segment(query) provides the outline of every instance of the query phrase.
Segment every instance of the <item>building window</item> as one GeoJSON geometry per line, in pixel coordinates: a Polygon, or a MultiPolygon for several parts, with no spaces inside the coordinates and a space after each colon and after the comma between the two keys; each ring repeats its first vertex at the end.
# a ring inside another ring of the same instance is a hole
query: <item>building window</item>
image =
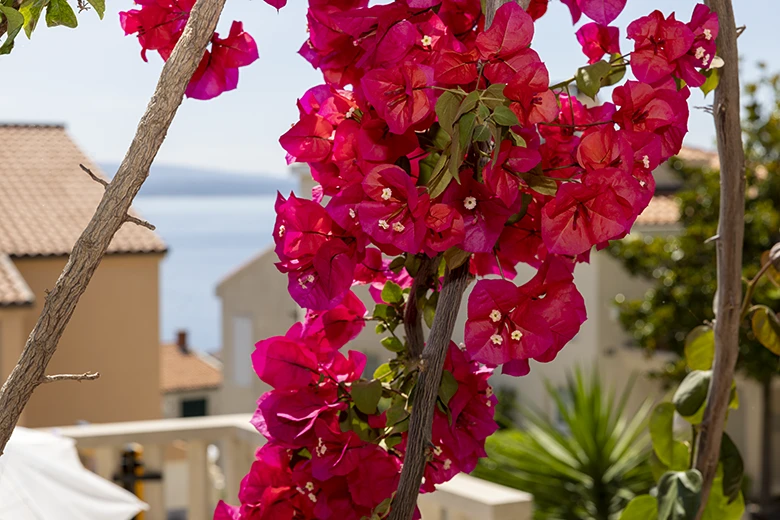
{"type": "Polygon", "coordinates": [[[181,401],[181,417],[199,417],[208,415],[207,399],[203,398],[197,399],[189,399],[181,401]]]}
{"type": "Polygon", "coordinates": [[[243,316],[234,316],[232,319],[232,378],[235,385],[243,387],[247,387],[251,386],[253,378],[253,370],[251,360],[251,355],[254,348],[252,322],[250,318],[243,316]]]}

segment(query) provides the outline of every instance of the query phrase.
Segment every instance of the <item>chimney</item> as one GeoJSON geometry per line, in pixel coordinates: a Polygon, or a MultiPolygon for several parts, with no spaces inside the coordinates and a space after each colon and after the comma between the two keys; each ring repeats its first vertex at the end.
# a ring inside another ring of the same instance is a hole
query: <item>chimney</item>
{"type": "Polygon", "coordinates": [[[177,338],[176,343],[180,350],[184,354],[189,354],[189,348],[187,338],[187,330],[179,330],[177,333],[177,338]]]}

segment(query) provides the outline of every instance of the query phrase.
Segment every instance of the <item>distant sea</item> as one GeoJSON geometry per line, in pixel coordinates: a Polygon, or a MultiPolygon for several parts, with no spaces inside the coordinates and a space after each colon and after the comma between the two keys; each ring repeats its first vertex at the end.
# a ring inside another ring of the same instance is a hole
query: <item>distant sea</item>
{"type": "Polygon", "coordinates": [[[215,293],[217,283],[227,274],[272,244],[271,237],[275,216],[273,207],[275,196],[269,194],[244,196],[142,195],[135,200],[134,206],[144,218],[153,223],[169,247],[169,251],[162,263],[161,274],[161,340],[172,341],[178,329],[188,329],[191,347],[198,350],[214,352],[221,347],[220,303],[215,293]]]}

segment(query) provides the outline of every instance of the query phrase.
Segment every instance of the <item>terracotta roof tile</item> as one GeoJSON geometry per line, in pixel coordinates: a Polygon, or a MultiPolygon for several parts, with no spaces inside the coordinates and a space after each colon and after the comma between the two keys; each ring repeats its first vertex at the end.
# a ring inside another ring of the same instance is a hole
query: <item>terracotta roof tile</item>
{"type": "MultiPolygon", "coordinates": [[[[103,195],[103,188],[80,169],[80,162],[97,174],[105,177],[99,169],[80,151],[62,126],[0,125],[0,190],[0,250],[10,256],[43,256],[68,254],[94,212],[103,195]]],[[[128,253],[165,252],[166,246],[157,234],[145,228],[129,223],[122,226],[109,246],[108,253],[128,253]]]]}
{"type": "Polygon", "coordinates": [[[671,195],[656,195],[651,200],[648,206],[636,220],[636,224],[640,226],[657,225],[673,225],[679,222],[680,215],[679,208],[675,197],[671,195]]]}
{"type": "Polygon", "coordinates": [[[16,268],[11,260],[7,255],[0,253],[0,307],[6,306],[29,305],[34,302],[34,295],[33,293],[16,268]]]}
{"type": "Polygon", "coordinates": [[[191,351],[185,354],[176,344],[162,344],[160,353],[161,357],[160,373],[161,381],[161,391],[165,393],[181,391],[210,389],[220,387],[222,383],[222,371],[217,361],[199,353],[191,351]]]}

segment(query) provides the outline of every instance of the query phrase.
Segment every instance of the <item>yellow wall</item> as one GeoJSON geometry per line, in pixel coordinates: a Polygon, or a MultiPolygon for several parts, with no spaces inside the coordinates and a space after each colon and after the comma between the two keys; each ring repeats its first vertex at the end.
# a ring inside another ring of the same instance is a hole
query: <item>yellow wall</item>
{"type": "MultiPolygon", "coordinates": [[[[159,265],[162,255],[148,254],[112,255],[105,257],[78,305],[47,370],[47,374],[98,371],[101,375],[100,380],[89,382],[63,382],[39,386],[25,410],[23,425],[30,427],[71,425],[81,420],[95,423],[152,419],[161,417],[161,399],[159,385],[159,265]]],[[[24,312],[22,343],[33,327],[43,304],[46,290],[53,287],[66,261],[64,257],[17,259],[13,262],[36,296],[36,304],[24,312]]],[[[7,353],[14,351],[17,355],[22,346],[3,341],[0,369],[7,374],[7,353]]],[[[9,311],[0,309],[0,324],[5,332],[9,311]]]]}

